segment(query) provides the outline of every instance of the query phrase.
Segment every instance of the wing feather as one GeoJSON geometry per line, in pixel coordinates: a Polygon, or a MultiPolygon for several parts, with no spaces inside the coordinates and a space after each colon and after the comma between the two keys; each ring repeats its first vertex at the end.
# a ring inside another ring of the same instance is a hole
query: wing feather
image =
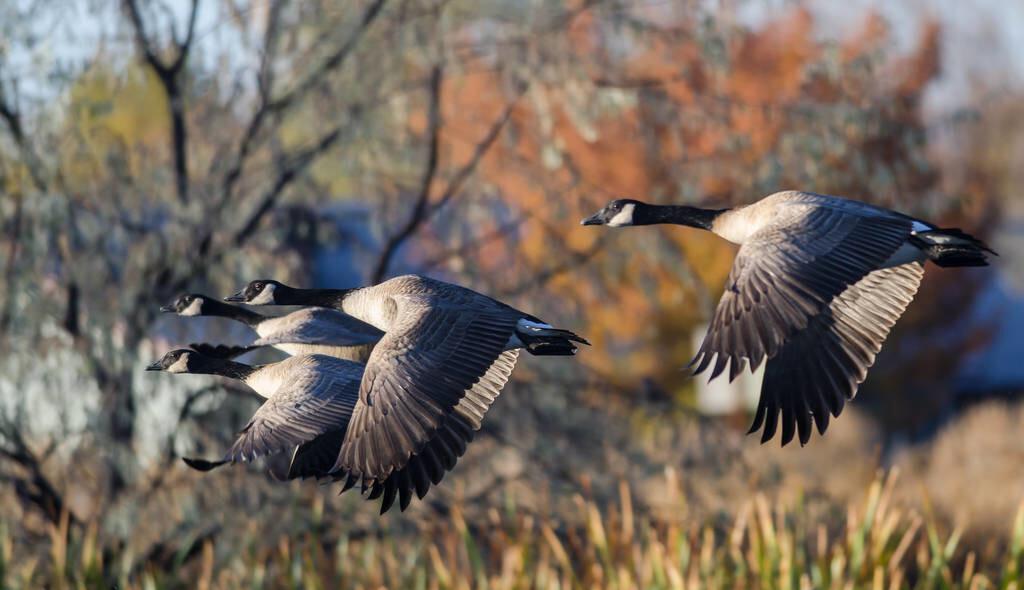
{"type": "Polygon", "coordinates": [[[748,361],[752,369],[773,357],[786,345],[787,340],[805,329],[813,318],[826,308],[835,297],[879,267],[894,253],[910,234],[912,220],[896,217],[857,215],[850,210],[827,207],[807,207],[796,210],[800,213],[755,234],[740,248],[706,337],[690,365],[695,375],[712,367],[711,378],[718,377],[731,362],[730,378],[735,378],[748,361]]]}
{"type": "Polygon", "coordinates": [[[347,437],[336,466],[338,470],[354,473],[360,477],[380,481],[406,466],[410,459],[431,443],[445,469],[450,469],[464,450],[487,410],[507,380],[517,356],[503,351],[520,317],[510,308],[494,305],[490,299],[481,296],[478,305],[448,305],[431,297],[407,297],[399,300],[395,323],[371,354],[347,437]]]}
{"type": "Polygon", "coordinates": [[[922,263],[914,262],[899,266],[875,270],[835,298],[822,313],[812,318],[807,328],[790,338],[768,362],[759,403],[750,432],[763,428],[762,442],[769,440],[776,434],[780,412],[782,424],[781,442],[785,446],[797,433],[802,445],[809,440],[812,422],[822,435],[829,424],[829,414],[838,417],[846,401],[852,399],[874,361],[891,329],[915,295],[924,271],[922,263]]]}
{"type": "Polygon", "coordinates": [[[318,355],[307,357],[294,357],[297,370],[288,374],[288,382],[258,409],[225,456],[225,461],[242,462],[283,451],[310,441],[328,432],[346,429],[357,401],[362,367],[358,364],[318,355]]]}

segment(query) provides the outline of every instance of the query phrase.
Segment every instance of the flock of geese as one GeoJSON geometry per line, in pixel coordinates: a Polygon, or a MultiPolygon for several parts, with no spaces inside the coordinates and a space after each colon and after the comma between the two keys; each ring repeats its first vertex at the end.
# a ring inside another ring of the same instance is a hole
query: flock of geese
{"type": "MultiPolygon", "coordinates": [[[[247,324],[259,336],[246,346],[198,344],[168,352],[146,370],[217,375],[241,381],[266,399],[221,460],[184,459],[187,464],[202,471],[283,452],[292,452],[287,478],[317,478],[343,482],[343,492],[358,484],[369,499],[382,498],[382,514],[397,502],[402,511],[452,470],[510,376],[521,350],[537,356],[572,356],[586,339],[470,289],[422,276],[408,275],[358,289],[299,289],[271,280],[256,280],[224,301],[254,306],[283,305],[303,307],[284,316],[268,316],[200,294],[185,294],[161,310],[184,316],[221,316],[247,324]],[[278,362],[255,366],[234,359],[259,347],[274,347],[292,356],[278,362]]],[[[581,224],[617,227],[671,223],[707,230],[741,246],[704,341],[690,365],[695,375],[710,369],[711,380],[729,370],[729,379],[767,363],[751,433],[763,428],[762,443],[780,433],[783,446],[796,437],[805,445],[815,426],[821,435],[854,395],[891,329],[916,293],[927,260],[944,267],[985,266],[992,249],[959,229],[945,229],[893,211],[842,198],[789,190],[771,195],[751,205],[725,210],[653,205],[630,199],[616,199],[581,224]]]]}

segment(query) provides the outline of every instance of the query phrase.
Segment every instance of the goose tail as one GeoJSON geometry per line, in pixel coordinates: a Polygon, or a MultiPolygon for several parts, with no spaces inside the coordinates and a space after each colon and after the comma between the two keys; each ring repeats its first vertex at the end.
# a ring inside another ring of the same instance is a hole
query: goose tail
{"type": "Polygon", "coordinates": [[[985,266],[989,264],[987,254],[998,255],[982,241],[957,228],[941,228],[914,234],[911,238],[911,242],[925,253],[936,264],[941,267],[960,267],[985,266]]]}
{"type": "Polygon", "coordinates": [[[536,356],[570,356],[576,354],[578,348],[577,343],[586,345],[590,344],[587,340],[571,331],[555,328],[547,324],[523,319],[518,322],[515,332],[515,336],[527,351],[536,356]]]}

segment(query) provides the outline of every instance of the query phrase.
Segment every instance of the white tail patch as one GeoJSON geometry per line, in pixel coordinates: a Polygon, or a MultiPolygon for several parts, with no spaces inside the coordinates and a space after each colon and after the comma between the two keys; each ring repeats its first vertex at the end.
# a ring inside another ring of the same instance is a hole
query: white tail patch
{"type": "Polygon", "coordinates": [[[553,329],[553,327],[549,324],[541,322],[534,322],[524,318],[517,321],[517,326],[519,329],[535,331],[540,331],[548,329],[553,329]]]}
{"type": "Polygon", "coordinates": [[[970,241],[961,237],[938,233],[930,233],[928,234],[919,236],[919,238],[929,243],[938,245],[947,244],[974,244],[970,241]]]}
{"type": "Polygon", "coordinates": [[[920,232],[925,232],[934,230],[935,228],[923,222],[915,220],[912,224],[912,233],[916,234],[920,232]]]}

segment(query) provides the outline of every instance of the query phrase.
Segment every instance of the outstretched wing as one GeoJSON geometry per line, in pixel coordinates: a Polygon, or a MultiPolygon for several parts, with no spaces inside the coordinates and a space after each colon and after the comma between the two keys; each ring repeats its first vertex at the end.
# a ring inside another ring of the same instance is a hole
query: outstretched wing
{"type": "Polygon", "coordinates": [[[846,401],[853,398],[866,375],[889,332],[915,295],[924,272],[923,263],[915,262],[874,271],[836,297],[822,313],[811,318],[807,327],[788,340],[767,364],[758,407],[750,433],[764,426],[762,442],[766,442],[775,435],[781,415],[783,446],[791,441],[797,431],[802,445],[809,440],[813,420],[820,434],[824,434],[829,422],[829,414],[838,417],[846,401]]]}
{"type": "Polygon", "coordinates": [[[912,219],[906,218],[856,214],[847,209],[827,207],[800,207],[798,215],[793,215],[748,239],[738,252],[724,293],[719,303],[707,334],[691,365],[696,365],[694,374],[703,372],[716,360],[710,378],[716,378],[729,363],[731,380],[740,373],[748,361],[754,369],[766,358],[772,358],[785,346],[789,339],[807,328],[811,319],[826,309],[835,297],[879,267],[897,250],[911,232],[912,219]]]}
{"type": "Polygon", "coordinates": [[[444,453],[442,459],[460,455],[465,446],[457,441],[468,441],[490,403],[507,381],[511,366],[507,361],[499,362],[519,317],[481,297],[479,306],[449,305],[435,297],[407,296],[398,299],[394,324],[370,356],[360,390],[359,397],[336,468],[363,480],[382,481],[393,472],[402,468],[433,439],[441,435],[438,444],[455,443],[460,447],[444,453]],[[451,441],[444,433],[452,429],[451,441]]]}
{"type": "MultiPolygon", "coordinates": [[[[518,349],[502,353],[485,374],[450,413],[444,417],[432,438],[400,469],[395,470],[382,481],[363,481],[368,488],[370,500],[382,496],[381,513],[387,512],[397,498],[401,510],[405,510],[411,501],[413,493],[422,499],[432,485],[439,484],[445,473],[452,470],[479,428],[484,415],[498,395],[511,374],[519,353],[518,349]]],[[[338,475],[347,478],[346,489],[362,481],[352,474],[338,475]]]]}
{"type": "Polygon", "coordinates": [[[357,401],[361,365],[318,356],[314,357],[296,357],[297,362],[306,362],[305,370],[289,373],[289,381],[262,405],[241,432],[224,459],[231,462],[250,461],[259,457],[284,451],[312,440],[321,435],[336,430],[345,430],[357,401]]]}

